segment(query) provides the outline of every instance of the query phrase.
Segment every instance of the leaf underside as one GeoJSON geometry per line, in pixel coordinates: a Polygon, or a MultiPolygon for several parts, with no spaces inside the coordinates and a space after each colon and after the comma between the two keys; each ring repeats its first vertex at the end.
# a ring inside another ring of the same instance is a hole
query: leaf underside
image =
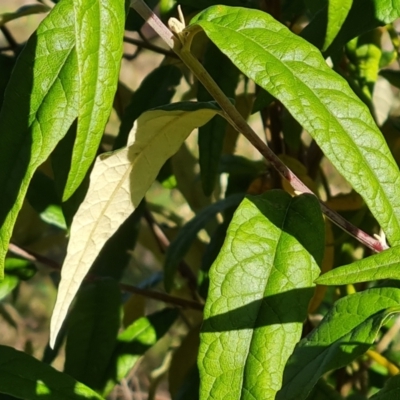
{"type": "Polygon", "coordinates": [[[104,244],[139,204],[147,191],[156,178],[159,171],[166,160],[176,153],[183,142],[193,130],[207,122],[219,112],[213,103],[178,103],[159,109],[145,112],[136,121],[128,139],[128,146],[112,153],[106,153],[98,157],[91,174],[88,192],[75,216],[71,227],[67,255],[63,265],[57,299],[51,322],[51,344],[54,345],[55,339],[68,310],[69,306],[81,283],[104,244]]]}

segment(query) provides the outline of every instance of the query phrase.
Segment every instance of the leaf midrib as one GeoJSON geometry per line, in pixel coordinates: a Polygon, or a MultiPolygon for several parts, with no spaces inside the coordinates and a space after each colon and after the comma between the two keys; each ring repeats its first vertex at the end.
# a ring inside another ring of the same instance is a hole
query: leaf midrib
{"type": "MultiPolygon", "coordinates": [[[[266,280],[265,287],[264,291],[263,291],[261,300],[257,309],[257,316],[254,321],[254,325],[256,325],[259,319],[260,315],[259,311],[262,305],[266,290],[273,268],[275,268],[275,262],[277,255],[278,251],[277,250],[280,246],[281,241],[286,219],[294,199],[290,199],[287,205],[285,214],[282,219],[281,228],[277,227],[278,229],[278,237],[276,241],[276,245],[274,249],[273,257],[270,270],[269,275],[266,280]]],[[[242,380],[241,383],[241,399],[244,395],[244,391],[249,389],[244,387],[244,377],[248,364],[248,360],[254,339],[255,335],[255,329],[252,329],[252,333],[249,345],[247,350],[246,359],[244,363],[242,380]]],[[[267,216],[263,215],[267,219],[269,220],[267,216]]],[[[277,315],[278,319],[280,320],[279,316],[277,315]]]]}
{"type": "MultiPolygon", "coordinates": [[[[258,27],[252,28],[243,28],[237,31],[226,26],[227,25],[222,25],[212,21],[198,21],[197,23],[207,25],[207,22],[230,31],[232,35],[237,35],[251,42],[256,46],[265,51],[278,61],[287,71],[291,73],[294,79],[299,82],[312,94],[313,98],[317,100],[319,104],[321,104],[326,111],[333,119],[334,123],[340,127],[342,132],[344,132],[353,145],[352,147],[356,150],[360,157],[364,162],[369,172],[369,175],[375,178],[375,183],[378,183],[379,191],[384,195],[386,206],[389,208],[392,215],[388,219],[389,222],[394,215],[396,220],[397,230],[400,230],[400,222],[397,218],[391,203],[388,198],[386,192],[380,184],[380,181],[373,170],[369,166],[363,154],[361,153],[359,148],[365,146],[360,146],[355,143],[352,137],[348,134],[339,121],[341,121],[340,117],[336,118],[332,113],[320,100],[313,90],[306,85],[294,74],[292,70],[274,55],[252,39],[241,32],[248,30],[264,30],[258,27]]],[[[400,177],[397,177],[396,181],[391,184],[395,185],[400,177]]],[[[222,48],[221,50],[228,56],[229,56],[222,48]]],[[[256,81],[256,78],[253,76],[250,77],[256,81]]],[[[303,105],[300,101],[301,109],[303,105]]],[[[323,89],[329,89],[328,87],[323,89]]]]}

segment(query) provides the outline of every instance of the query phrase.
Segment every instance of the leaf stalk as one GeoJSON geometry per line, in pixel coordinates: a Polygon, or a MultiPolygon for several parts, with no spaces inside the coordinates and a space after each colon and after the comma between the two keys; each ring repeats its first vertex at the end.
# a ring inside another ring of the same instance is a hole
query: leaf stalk
{"type": "MultiPolygon", "coordinates": [[[[212,78],[203,66],[190,52],[190,45],[194,35],[199,31],[198,27],[190,27],[183,31],[177,32],[175,36],[162,22],[154,12],[145,4],[143,0],[132,0],[131,5],[142,17],[180,58],[212,96],[222,109],[222,115],[236,130],[244,135],[249,141],[283,178],[287,180],[296,191],[303,193],[314,194],[280,159],[265,143],[248,124],[212,78]]],[[[374,238],[352,224],[319,200],[322,211],[332,222],[352,236],[367,247],[376,252],[380,252],[388,248],[386,244],[374,238]]]]}

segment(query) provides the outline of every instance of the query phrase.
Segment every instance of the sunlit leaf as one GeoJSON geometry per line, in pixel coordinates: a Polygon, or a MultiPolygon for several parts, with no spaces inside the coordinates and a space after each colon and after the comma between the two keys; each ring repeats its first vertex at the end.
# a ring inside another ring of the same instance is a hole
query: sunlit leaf
{"type": "Polygon", "coordinates": [[[22,352],[6,346],[0,346],[0,393],[9,394],[9,395],[28,400],[39,400],[43,399],[50,400],[101,400],[104,399],[91,389],[67,375],[56,370],[50,366],[22,352]]]}
{"type": "Polygon", "coordinates": [[[328,14],[327,29],[324,44],[321,50],[325,51],[330,45],[333,41],[340,30],[349,12],[353,2],[353,0],[329,0],[328,5],[328,14]]]}
{"type": "MultiPolygon", "coordinates": [[[[209,197],[213,191],[217,180],[219,162],[223,147],[227,123],[225,119],[220,116],[215,116],[212,120],[199,129],[198,143],[199,147],[199,156],[200,174],[204,193],[209,197]]],[[[227,97],[232,98],[234,97],[239,75],[239,71],[232,63],[213,43],[209,43],[206,50],[203,63],[208,72],[227,97]]],[[[212,97],[202,85],[199,85],[197,96],[198,101],[209,101],[213,99],[212,97]]]]}
{"type": "Polygon", "coordinates": [[[67,254],[62,271],[62,276],[57,299],[51,322],[51,343],[54,344],[57,333],[66,315],[69,306],[90,266],[105,243],[140,203],[165,161],[174,154],[192,131],[208,121],[219,111],[213,103],[178,103],[165,108],[146,112],[137,120],[128,140],[128,147],[99,156],[91,174],[89,190],[73,220],[67,254]]]}
{"type": "Polygon", "coordinates": [[[63,200],[68,199],[80,185],[95,157],[106,124],[110,114],[117,86],[123,49],[123,38],[125,18],[124,0],[73,0],[75,16],[76,50],[78,63],[77,70],[79,85],[78,116],[77,134],[73,151],[70,171],[64,193],[63,200]]]}
{"type": "Polygon", "coordinates": [[[57,4],[31,37],[19,56],[6,91],[0,117],[1,144],[0,149],[0,186],[2,190],[0,201],[0,278],[2,275],[4,258],[16,219],[32,176],[37,167],[45,161],[58,142],[64,135],[77,115],[78,81],[76,74],[77,68],[77,60],[75,48],[75,20],[72,0],[64,0],[57,4]]]}
{"type": "Polygon", "coordinates": [[[334,269],[319,277],[316,282],[323,285],[342,285],[352,283],[364,282],[385,279],[395,279],[400,280],[400,246],[396,246],[388,249],[382,252],[341,267],[334,269]]]}
{"type": "Polygon", "coordinates": [[[178,316],[178,311],[175,309],[165,309],[146,317],[140,318],[128,327],[122,333],[118,335],[117,343],[114,349],[113,358],[105,375],[107,383],[103,392],[105,396],[110,392],[117,383],[121,381],[133,367],[141,356],[149,349],[167,332],[178,316]]]}
{"type": "MultiPolygon", "coordinates": [[[[331,44],[326,50],[325,55],[329,56],[341,49],[347,42],[356,37],[379,26],[383,26],[393,21],[400,16],[400,0],[353,0],[351,8],[344,22],[341,26],[339,31],[331,44]]],[[[319,48],[323,48],[328,20],[328,1],[325,4],[301,33],[302,37],[319,48]]],[[[339,4],[347,3],[347,1],[337,2],[339,4]]],[[[319,5],[322,2],[318,1],[319,5]]]]}
{"type": "Polygon", "coordinates": [[[373,344],[382,324],[395,313],[400,312],[400,290],[396,288],[375,288],[347,296],[337,301],[333,307],[318,326],[305,338],[298,344],[289,360],[285,370],[282,389],[277,395],[276,400],[298,400],[305,399],[320,377],[328,371],[339,368],[348,364],[366,351],[373,344]]]}
{"type": "Polygon", "coordinates": [[[193,19],[188,29],[197,32],[200,26],[211,40],[237,65],[240,70],[284,104],[289,111],[313,137],[326,155],[337,169],[362,196],[373,214],[383,228],[389,241],[393,246],[400,243],[400,199],[399,170],[382,135],[375,123],[368,109],[351,90],[345,80],[330,69],[317,49],[291,32],[284,26],[265,13],[255,10],[219,6],[208,8],[193,19]]]}
{"type": "Polygon", "coordinates": [[[230,224],[224,244],[210,271],[210,287],[205,309],[198,363],[201,377],[201,399],[240,399],[244,398],[273,399],[281,386],[283,369],[295,345],[301,337],[302,325],[313,290],[313,278],[319,274],[318,264],[322,261],[324,246],[324,230],[323,221],[317,199],[309,194],[293,198],[284,191],[271,191],[259,196],[250,196],[243,201],[236,211],[230,224]]]}

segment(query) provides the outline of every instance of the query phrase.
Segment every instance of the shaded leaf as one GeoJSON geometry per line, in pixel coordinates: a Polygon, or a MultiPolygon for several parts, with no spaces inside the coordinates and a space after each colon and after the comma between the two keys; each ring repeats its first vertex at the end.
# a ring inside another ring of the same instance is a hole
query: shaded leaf
{"type": "Polygon", "coordinates": [[[389,379],[386,383],[383,389],[370,398],[372,400],[393,400],[399,397],[400,395],[400,374],[389,379]]]}
{"type": "Polygon", "coordinates": [[[6,87],[10,78],[15,62],[16,58],[8,56],[0,53],[0,72],[1,70],[0,79],[0,111],[3,103],[3,99],[6,87]]]}
{"type": "Polygon", "coordinates": [[[31,180],[27,193],[27,198],[32,207],[39,213],[42,220],[61,229],[66,229],[66,224],[60,202],[55,188],[54,181],[42,172],[40,171],[36,171],[31,180]]]}
{"type": "Polygon", "coordinates": [[[156,343],[167,332],[178,316],[178,311],[175,309],[165,309],[146,317],[140,318],[118,335],[117,344],[114,350],[113,359],[105,376],[106,385],[103,394],[107,395],[120,380],[126,376],[136,363],[141,356],[156,343]]]}
{"type": "Polygon", "coordinates": [[[224,245],[210,271],[210,287],[205,309],[198,362],[201,379],[201,399],[222,398],[239,399],[247,397],[273,399],[280,388],[284,366],[301,334],[303,321],[307,313],[307,306],[313,292],[313,279],[319,272],[317,262],[321,263],[324,249],[324,225],[317,199],[309,194],[293,198],[284,191],[271,191],[260,196],[248,196],[237,209],[229,227],[224,245]]]}
{"type": "Polygon", "coordinates": [[[32,36],[20,54],[7,87],[0,116],[1,145],[0,150],[0,185],[2,189],[0,200],[0,278],[2,275],[4,258],[16,218],[21,206],[31,178],[36,168],[46,160],[58,142],[64,135],[77,115],[78,80],[76,75],[77,63],[75,48],[75,20],[72,0],[64,0],[57,4],[32,36]]]}
{"type": "MultiPolygon", "coordinates": [[[[210,121],[199,129],[198,141],[199,149],[199,161],[202,184],[203,189],[206,196],[210,196],[214,189],[217,178],[219,162],[222,152],[227,124],[225,119],[217,115],[210,121]]],[[[203,64],[208,72],[227,97],[234,98],[236,88],[239,76],[239,71],[225,55],[210,41],[205,52],[203,64]]],[[[213,99],[206,89],[200,84],[198,89],[197,98],[200,101],[209,101],[213,99]]]]}
{"type": "Polygon", "coordinates": [[[51,10],[51,8],[44,4],[30,4],[21,7],[14,12],[0,14],[0,26],[1,26],[10,21],[26,16],[34,14],[43,13],[47,12],[51,10]]]}
{"type": "Polygon", "coordinates": [[[115,140],[113,148],[116,149],[126,146],[129,134],[132,128],[134,121],[144,112],[150,109],[161,106],[170,102],[175,93],[175,88],[180,82],[182,75],[181,71],[175,66],[171,65],[165,65],[157,68],[146,76],[137,90],[132,96],[129,104],[124,111],[124,115],[122,119],[118,135],[115,140]]]}
{"type": "Polygon", "coordinates": [[[205,123],[219,111],[213,103],[177,103],[171,106],[147,112],[140,116],[131,132],[127,147],[117,151],[99,156],[91,174],[89,190],[73,221],[67,254],[62,271],[57,300],[51,322],[51,343],[53,344],[70,304],[87,272],[104,244],[140,203],[148,189],[154,181],[160,169],[167,159],[176,152],[192,130],[205,123]]]}
{"type": "Polygon", "coordinates": [[[170,291],[172,288],[174,277],[180,262],[185,256],[200,230],[204,228],[209,221],[219,213],[231,207],[237,206],[243,199],[244,195],[242,194],[236,194],[215,203],[203,209],[181,229],[176,237],[167,249],[164,267],[164,284],[167,291],[170,291]]]}
{"type": "Polygon", "coordinates": [[[329,385],[322,379],[320,379],[307,398],[307,400],[343,400],[343,397],[329,385]]]}
{"type": "Polygon", "coordinates": [[[121,60],[123,52],[123,38],[125,17],[124,4],[123,0],[74,0],[77,64],[77,71],[79,82],[78,117],[77,134],[73,150],[71,166],[64,191],[63,200],[67,200],[71,196],[81,183],[94,159],[106,124],[110,115],[118,81],[121,60]]]}
{"type": "Polygon", "coordinates": [[[347,296],[337,301],[316,329],[298,344],[289,360],[285,370],[282,388],[277,396],[277,400],[305,399],[320,377],[326,372],[346,365],[365,352],[373,344],[382,324],[395,313],[400,312],[400,290],[396,288],[375,288],[347,296]]]}
{"type": "Polygon", "coordinates": [[[398,88],[400,88],[400,71],[399,71],[387,69],[379,71],[379,75],[386,79],[387,80],[394,86],[398,88]]]}
{"type": "MultiPolygon", "coordinates": [[[[400,16],[400,0],[354,0],[346,19],[342,25],[340,30],[331,44],[324,54],[327,56],[332,55],[337,51],[346,43],[352,39],[362,34],[379,26],[383,26],[393,21],[400,16]]],[[[328,4],[326,3],[325,7],[320,10],[313,19],[301,33],[302,37],[319,48],[323,47],[325,38],[328,19],[328,4]]]]}
{"type": "Polygon", "coordinates": [[[282,102],[288,110],[310,134],[340,173],[348,180],[356,191],[361,194],[385,232],[389,241],[393,245],[400,243],[400,205],[398,201],[400,197],[399,170],[381,133],[377,127],[368,109],[351,90],[345,80],[330,69],[316,48],[294,34],[267,14],[256,10],[219,6],[210,8],[195,16],[187,30],[197,31],[201,26],[207,35],[237,66],[244,73],[282,102]]]}
{"type": "Polygon", "coordinates": [[[29,261],[21,259],[15,258],[6,258],[5,263],[5,272],[7,275],[14,276],[22,280],[27,280],[33,277],[37,273],[37,269],[35,265],[29,261]]]}
{"type": "Polygon", "coordinates": [[[80,290],[68,320],[68,330],[65,353],[65,361],[64,372],[97,391],[101,390],[105,384],[102,380],[111,360],[120,325],[121,294],[118,283],[113,280],[96,281],[86,286],[80,290]]]}
{"type": "Polygon", "coordinates": [[[400,280],[400,246],[396,246],[388,249],[382,252],[340,267],[334,269],[320,276],[316,281],[318,284],[325,285],[340,285],[371,281],[383,279],[393,279],[400,280]]]}
{"type": "Polygon", "coordinates": [[[72,378],[68,375],[60,372],[49,366],[22,352],[9,347],[0,345],[0,392],[28,400],[81,400],[85,399],[94,400],[100,400],[103,398],[86,386],[72,378]]]}

